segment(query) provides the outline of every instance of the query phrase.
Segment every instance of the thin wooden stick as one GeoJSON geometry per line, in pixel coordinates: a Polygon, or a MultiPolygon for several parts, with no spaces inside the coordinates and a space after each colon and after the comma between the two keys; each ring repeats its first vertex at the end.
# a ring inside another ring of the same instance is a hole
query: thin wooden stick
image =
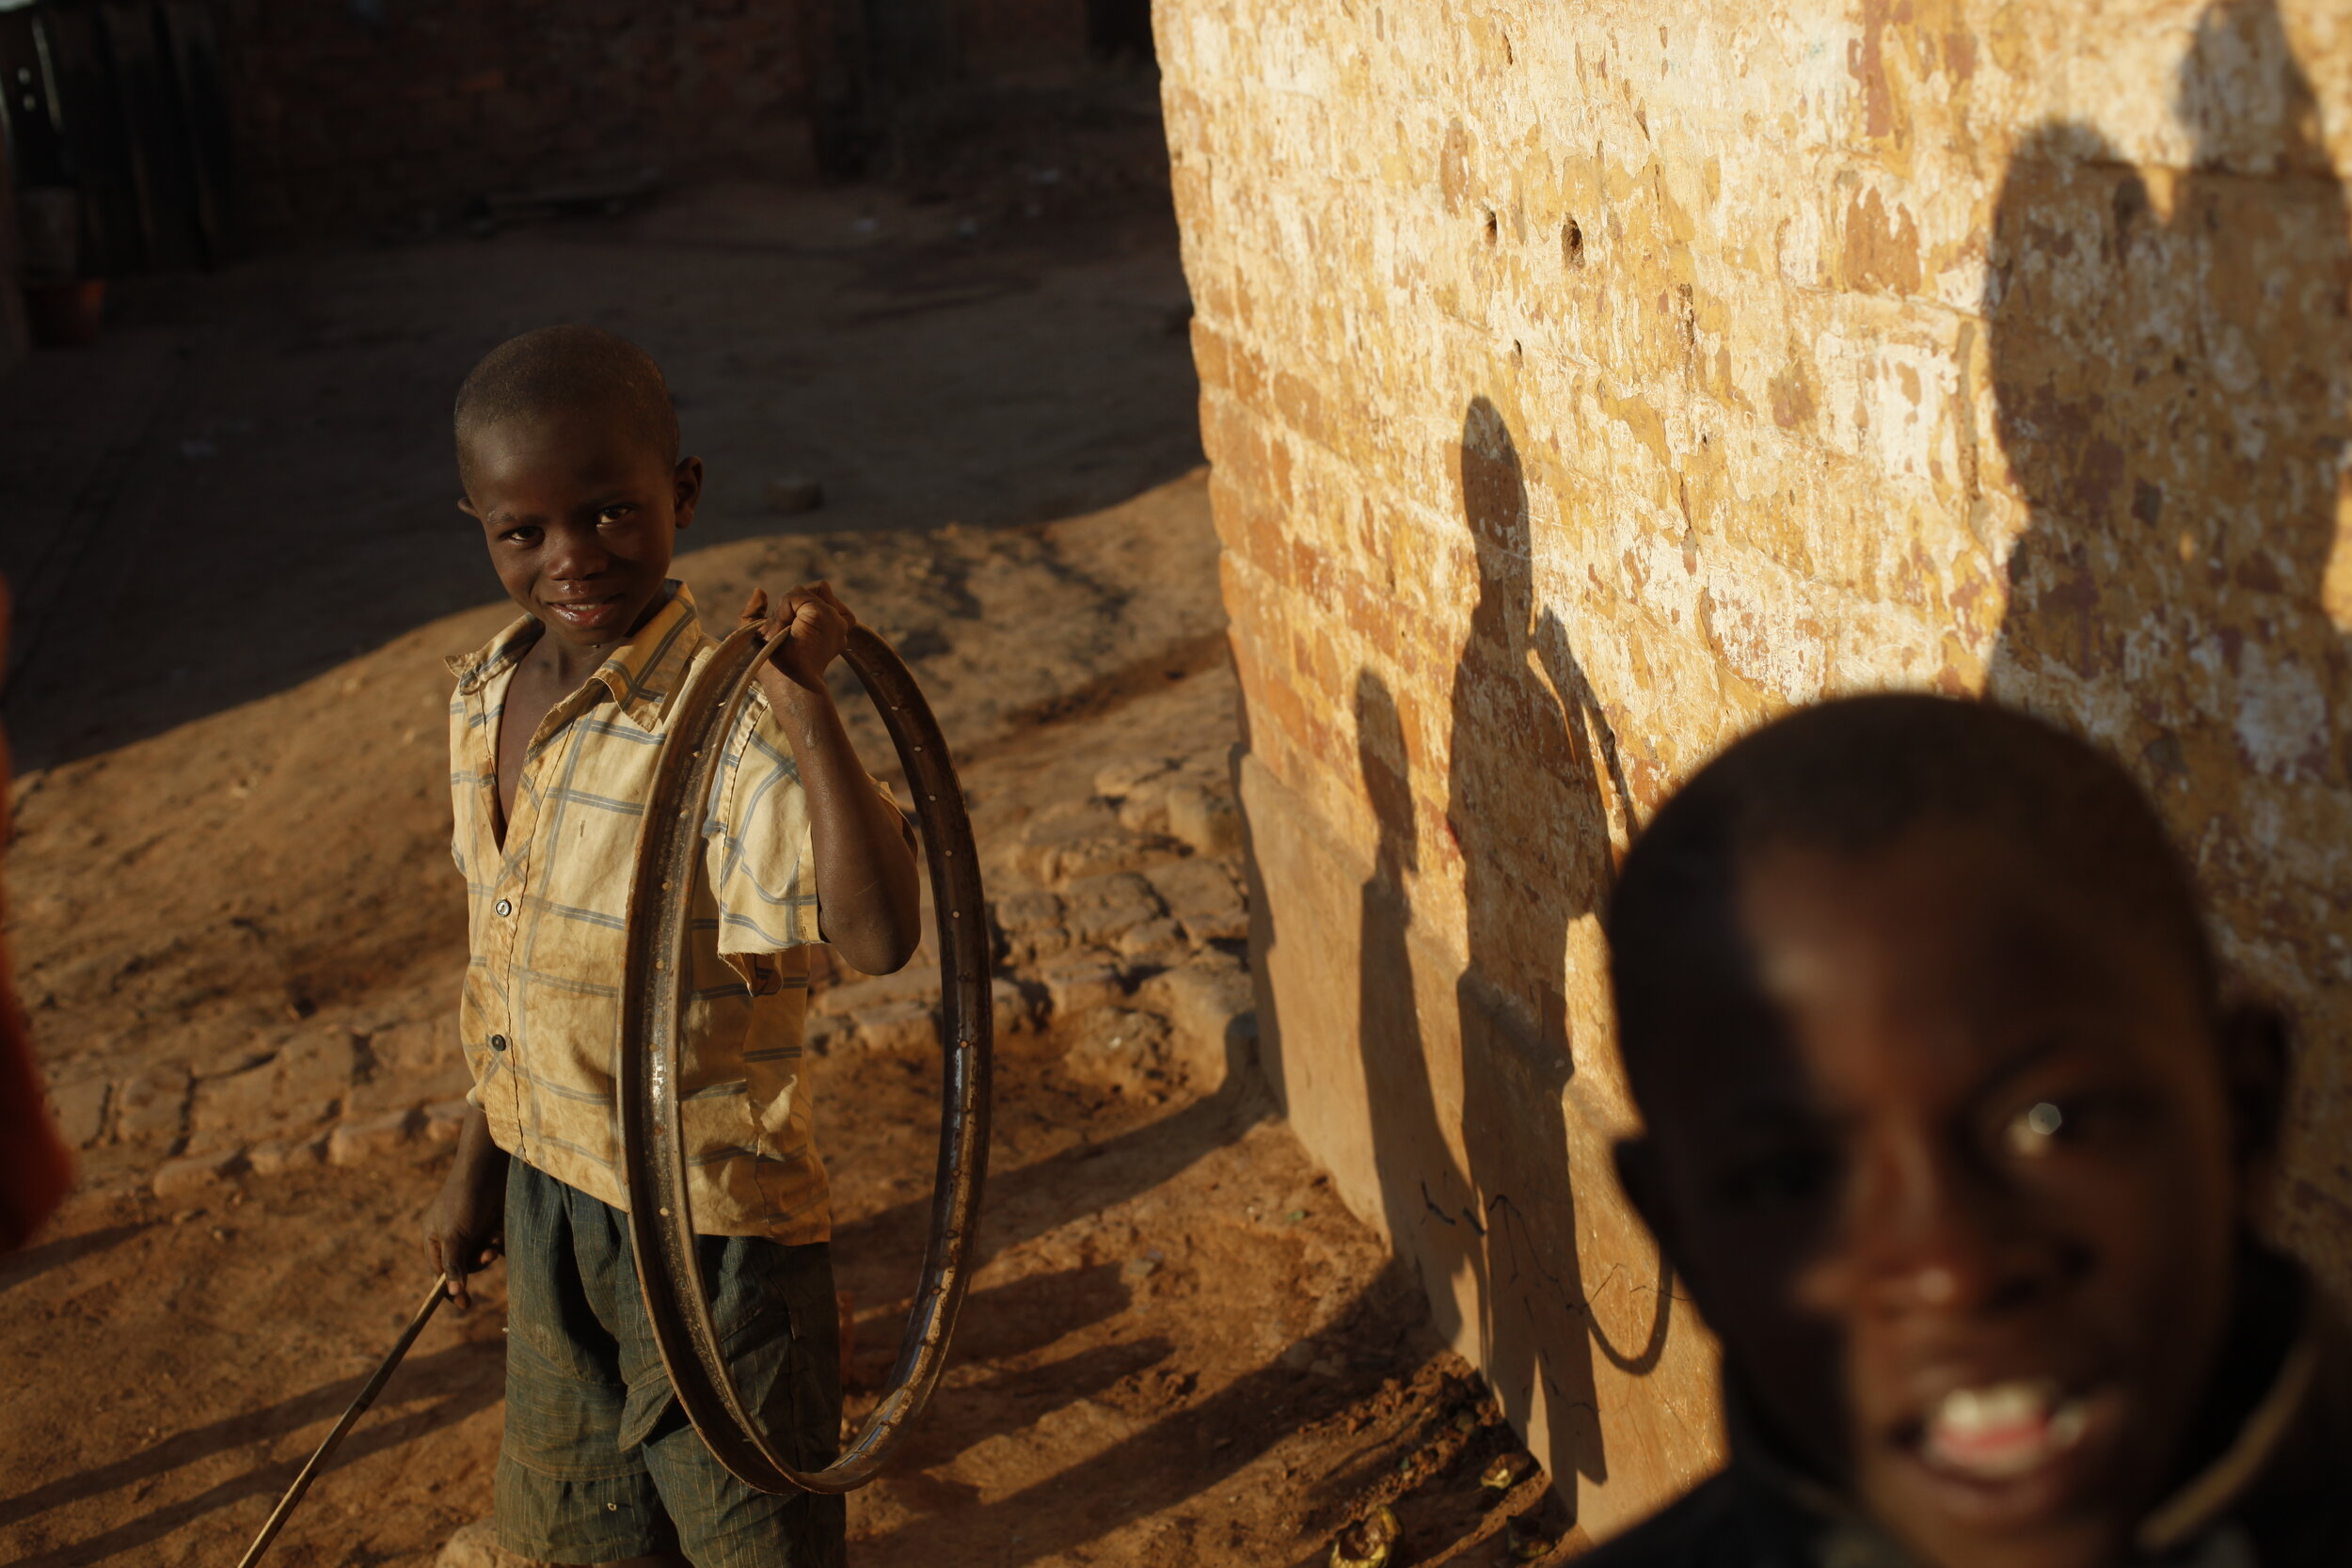
{"type": "Polygon", "coordinates": [[[387,1356],[292,1483],[237,1567],[253,1568],[281,1529],[288,1517],[354,1425],[375,1400],[447,1294],[448,1275],[437,1275],[432,1290],[387,1356]]]}

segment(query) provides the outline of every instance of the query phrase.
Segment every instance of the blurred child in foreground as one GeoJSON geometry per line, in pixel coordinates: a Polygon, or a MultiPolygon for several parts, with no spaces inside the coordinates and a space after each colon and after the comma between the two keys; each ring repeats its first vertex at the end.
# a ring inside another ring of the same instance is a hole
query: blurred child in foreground
{"type": "MultiPolygon", "coordinates": [[[[21,1248],[61,1201],[72,1180],[72,1160],[51,1123],[23,1008],[13,985],[13,973],[4,942],[0,942],[0,1253],[21,1248]]],[[[5,740],[0,738],[0,847],[8,842],[9,768],[5,740]]],[[[0,582],[0,651],[8,645],[9,603],[5,582],[0,582]]],[[[0,888],[0,927],[4,927],[7,913],[4,888],[0,888]]]]}
{"type": "Polygon", "coordinates": [[[2225,1004],[2193,888],[2151,808],[2121,768],[2074,738],[1992,705],[1908,695],[1832,702],[1776,722],[1728,749],[1660,812],[1629,853],[1609,915],[1622,1051],[1646,1132],[1618,1150],[1625,1183],[1721,1341],[1732,1456],[1726,1470],[1589,1560],[1597,1567],[1781,1568],[2090,1568],[2124,1563],[2302,1568],[2352,1563],[2352,1406],[2337,1329],[2310,1281],[2254,1230],[2282,1116],[2282,1029],[2265,1011],[2225,1004]]]}

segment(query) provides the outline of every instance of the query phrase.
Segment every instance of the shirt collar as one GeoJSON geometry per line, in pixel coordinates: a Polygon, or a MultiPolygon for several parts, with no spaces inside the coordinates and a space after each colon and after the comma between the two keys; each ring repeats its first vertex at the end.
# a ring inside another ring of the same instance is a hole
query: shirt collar
{"type": "MultiPolygon", "coordinates": [[[[589,678],[606,685],[623,713],[642,729],[652,731],[670,697],[676,691],[691,659],[705,640],[694,597],[683,581],[669,579],[666,601],[649,621],[604,661],[589,678]]],[[[519,660],[545,630],[534,617],[523,616],[511,623],[476,652],[444,660],[463,694],[470,695],[519,660]]]]}
{"type": "Polygon", "coordinates": [[[694,599],[684,583],[673,578],[666,585],[669,597],[662,607],[631,639],[610,656],[592,676],[607,686],[624,713],[642,729],[651,732],[669,699],[678,689],[694,652],[705,641],[694,599]]]}
{"type": "Polygon", "coordinates": [[[543,629],[536,618],[522,616],[509,623],[484,646],[468,655],[445,657],[444,665],[457,680],[460,693],[469,695],[477,691],[494,676],[516,662],[535,641],[543,629]]]}

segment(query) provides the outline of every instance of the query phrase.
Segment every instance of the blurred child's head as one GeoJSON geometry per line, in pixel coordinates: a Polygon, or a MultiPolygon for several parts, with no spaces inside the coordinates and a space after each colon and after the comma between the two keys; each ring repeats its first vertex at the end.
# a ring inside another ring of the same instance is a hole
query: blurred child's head
{"type": "Polygon", "coordinates": [[[2279,1115],[2278,1032],[2261,1016],[2225,1011],[2191,885],[2149,805],[2120,768],[2078,740],[1997,706],[1917,696],[1878,696],[1827,704],[1777,721],[1725,751],[1661,811],[1628,856],[1609,917],[1622,1052],[1647,1132],[1619,1150],[1628,1187],[1724,1343],[1729,1381],[1779,1444],[1936,1562],[2048,1568],[2107,1561],[2186,1456],[2233,1305],[2238,1250],[2279,1115]]]}
{"type": "Polygon", "coordinates": [[[526,333],[493,349],[469,374],[457,394],[454,420],[464,510],[482,522],[495,569],[514,600],[567,641],[592,649],[624,640],[659,608],[677,531],[691,523],[703,482],[700,459],[680,459],[677,423],[662,373],[644,351],[600,328],[561,325],[526,333]]]}

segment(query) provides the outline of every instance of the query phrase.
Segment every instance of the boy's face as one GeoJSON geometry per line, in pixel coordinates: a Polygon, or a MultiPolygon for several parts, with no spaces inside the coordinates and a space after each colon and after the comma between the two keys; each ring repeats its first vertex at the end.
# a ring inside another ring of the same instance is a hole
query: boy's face
{"type": "Polygon", "coordinates": [[[1786,847],[1755,856],[1742,869],[1739,921],[1756,964],[1751,987],[1726,982],[1705,1037],[1644,1043],[1671,1053],[1650,1139],[1623,1150],[1628,1177],[1772,1429],[1912,1545],[1941,1564],[2051,1568],[2106,1562],[2170,1479],[2225,1331],[2260,1089],[2227,1070],[2211,1007],[2178,945],[2047,876],[1987,829],[1927,828],[1866,859],[1786,847]]]}
{"type": "Polygon", "coordinates": [[[495,571],[514,601],[568,642],[586,649],[625,641],[658,608],[673,553],[675,531],[691,524],[702,482],[702,463],[691,457],[673,466],[642,436],[624,409],[590,407],[502,420],[469,433],[465,441],[465,510],[482,523],[495,571]]]}

